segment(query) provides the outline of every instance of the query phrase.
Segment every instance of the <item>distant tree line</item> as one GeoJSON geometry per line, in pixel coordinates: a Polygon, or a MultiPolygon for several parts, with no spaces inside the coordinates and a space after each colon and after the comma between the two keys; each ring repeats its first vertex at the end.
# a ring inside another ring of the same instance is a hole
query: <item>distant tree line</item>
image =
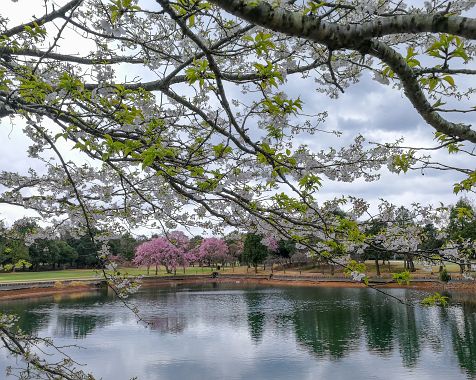
{"type": "MultiPolygon", "coordinates": [[[[72,234],[66,234],[59,236],[48,236],[42,233],[42,229],[33,219],[25,218],[17,221],[8,229],[4,224],[0,224],[0,268],[6,271],[24,270],[28,269],[34,271],[74,268],[93,268],[99,266],[98,254],[101,244],[95,244],[88,235],[73,236],[72,234]],[[40,236],[33,239],[30,236],[40,236]]],[[[132,260],[135,248],[140,242],[129,233],[122,236],[108,241],[110,252],[126,261],[132,260]]]]}
{"type": "MultiPolygon", "coordinates": [[[[163,236],[154,235],[151,240],[143,236],[135,237],[128,233],[107,241],[108,249],[111,257],[120,264],[141,265],[148,267],[164,266],[169,271],[190,265],[209,266],[226,266],[245,265],[257,271],[259,265],[273,269],[276,265],[282,269],[295,265],[312,265],[325,263],[330,265],[331,273],[334,273],[334,262],[326,262],[325,255],[320,255],[319,260],[309,257],[305,249],[298,249],[294,241],[279,239],[254,233],[243,233],[233,232],[224,237],[208,237],[196,236],[189,238],[179,231],[175,231],[163,236]]],[[[42,234],[43,229],[32,218],[22,218],[9,227],[0,222],[0,270],[7,271],[29,270],[34,271],[74,268],[94,268],[100,265],[98,254],[103,243],[93,243],[88,235],[63,234],[58,236],[42,234]]],[[[464,242],[476,240],[476,211],[471,203],[461,198],[449,211],[447,220],[443,227],[430,223],[426,225],[417,249],[426,252],[430,255],[440,249],[449,241],[458,248],[458,242],[461,242],[461,249],[468,249],[464,242]]],[[[378,276],[381,266],[391,259],[404,260],[406,270],[415,271],[414,252],[399,252],[388,248],[385,243],[385,234],[381,233],[386,227],[385,222],[376,219],[362,227],[369,242],[368,246],[361,252],[348,252],[337,243],[332,257],[348,255],[359,261],[374,260],[378,276]]],[[[410,229],[414,223],[411,213],[403,206],[397,212],[397,224],[404,228],[410,229]]],[[[475,252],[468,252],[465,257],[475,257],[475,252]]],[[[462,272],[465,263],[460,262],[462,272]]]]}
{"type": "MultiPolygon", "coordinates": [[[[453,256],[460,266],[462,273],[466,262],[464,260],[476,257],[476,252],[468,242],[476,242],[476,211],[474,206],[466,199],[460,199],[454,206],[450,208],[447,219],[444,221],[442,226],[436,226],[432,223],[426,224],[420,234],[420,239],[416,249],[431,259],[432,255],[450,244],[455,247],[455,251],[461,251],[448,256],[453,256]],[[469,250],[471,252],[462,252],[469,250]]],[[[366,232],[370,238],[371,244],[362,252],[354,255],[354,257],[362,261],[367,260],[374,260],[375,262],[377,275],[380,275],[380,268],[379,259],[383,263],[391,259],[404,260],[405,269],[411,272],[415,271],[414,256],[414,252],[400,252],[389,249],[386,246],[384,241],[380,232],[386,228],[386,223],[378,219],[376,219],[366,226],[366,232]]],[[[396,213],[397,223],[400,227],[409,229],[416,224],[410,212],[404,207],[400,207],[396,213]]]]}

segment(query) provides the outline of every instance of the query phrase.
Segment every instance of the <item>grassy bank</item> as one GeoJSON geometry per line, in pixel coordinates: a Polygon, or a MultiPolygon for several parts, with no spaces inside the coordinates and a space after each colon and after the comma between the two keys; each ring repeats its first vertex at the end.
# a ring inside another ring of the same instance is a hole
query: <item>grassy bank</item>
{"type": "MultiPolygon", "coordinates": [[[[11,282],[34,281],[79,280],[102,278],[102,272],[97,270],[89,269],[68,269],[66,270],[31,272],[28,271],[24,272],[0,273],[0,282],[11,282]]],[[[177,270],[177,275],[208,274],[212,272],[212,269],[207,267],[203,268],[195,267],[188,267],[184,272],[182,268],[177,270]]],[[[146,268],[122,268],[118,270],[123,274],[136,275],[147,275],[147,271],[146,268]]],[[[166,274],[164,268],[160,268],[158,276],[169,276],[172,274],[166,274]]],[[[226,268],[219,271],[226,273],[232,273],[232,268],[226,268]]],[[[151,268],[149,276],[155,276],[155,269],[151,268]]]]}
{"type": "MultiPolygon", "coordinates": [[[[42,281],[81,280],[102,278],[102,274],[99,270],[85,269],[68,269],[68,270],[33,272],[0,273],[0,282],[42,281]]],[[[285,271],[281,268],[276,268],[273,273],[280,274],[310,276],[330,276],[330,272],[328,267],[312,267],[290,268],[285,271]]],[[[402,261],[391,261],[389,266],[386,264],[381,266],[380,270],[383,277],[391,277],[392,273],[400,272],[404,270],[402,261]]],[[[192,275],[209,274],[216,268],[204,267],[187,267],[185,273],[181,267],[177,271],[177,275],[192,275]]],[[[229,267],[221,268],[219,273],[254,274],[254,269],[243,266],[233,268],[229,267]]],[[[417,266],[417,271],[411,275],[416,278],[421,277],[437,277],[438,271],[438,267],[433,267],[433,274],[417,266]]],[[[135,275],[147,275],[147,268],[121,268],[120,272],[124,274],[135,275]]],[[[445,267],[453,276],[458,277],[459,270],[459,266],[454,264],[449,264],[445,267]]],[[[373,261],[366,262],[367,270],[367,274],[372,277],[375,276],[375,265],[373,261]]],[[[258,271],[258,274],[269,274],[272,272],[268,266],[265,271],[261,266],[258,271]]],[[[168,276],[163,267],[159,269],[158,276],[168,276]]],[[[155,276],[155,268],[151,268],[148,276],[155,276]]],[[[336,276],[342,276],[341,271],[336,271],[336,276]]]]}

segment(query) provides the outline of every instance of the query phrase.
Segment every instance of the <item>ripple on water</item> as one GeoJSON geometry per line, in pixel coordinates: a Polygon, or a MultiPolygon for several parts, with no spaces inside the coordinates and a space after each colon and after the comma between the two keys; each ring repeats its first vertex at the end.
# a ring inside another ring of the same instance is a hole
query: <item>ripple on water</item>
{"type": "MultiPolygon", "coordinates": [[[[147,328],[138,323],[120,301],[106,294],[99,294],[74,300],[38,300],[3,303],[2,310],[19,313],[21,327],[27,331],[55,337],[62,344],[79,344],[88,349],[71,352],[77,360],[88,364],[88,369],[104,379],[128,379],[136,375],[141,379],[229,379],[233,380],[250,379],[375,379],[476,379],[476,308],[462,301],[446,309],[420,307],[417,302],[427,293],[393,288],[391,294],[413,302],[417,305],[408,307],[369,289],[276,287],[272,288],[245,284],[200,285],[170,288],[144,289],[129,300],[140,307],[141,314],[150,324],[147,328]]],[[[9,360],[2,354],[0,358],[0,371],[4,370],[9,360]]]]}

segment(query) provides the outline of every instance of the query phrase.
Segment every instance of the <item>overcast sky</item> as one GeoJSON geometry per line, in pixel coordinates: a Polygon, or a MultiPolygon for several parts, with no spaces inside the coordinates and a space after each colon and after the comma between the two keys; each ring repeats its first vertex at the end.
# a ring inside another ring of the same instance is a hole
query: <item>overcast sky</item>
{"type": "MultiPolygon", "coordinates": [[[[424,120],[419,116],[399,90],[383,85],[371,79],[370,74],[362,77],[359,83],[348,88],[343,96],[335,100],[315,91],[317,85],[310,79],[303,88],[303,82],[287,84],[290,95],[300,95],[306,104],[308,109],[317,112],[328,111],[329,115],[324,127],[329,130],[339,130],[344,132],[338,143],[334,137],[316,135],[304,142],[317,150],[334,145],[347,145],[357,134],[362,134],[369,140],[380,142],[391,141],[403,136],[408,145],[425,146],[433,145],[434,130],[425,124],[424,120]]],[[[363,181],[351,183],[340,183],[325,181],[321,194],[322,199],[328,199],[344,194],[362,197],[375,205],[380,197],[401,205],[407,205],[413,202],[419,202],[423,204],[442,202],[448,204],[455,203],[458,198],[452,191],[453,183],[463,178],[453,172],[427,171],[422,174],[420,171],[397,175],[384,170],[380,181],[367,183],[363,181]]],[[[24,171],[30,166],[41,171],[41,164],[28,159],[25,152],[28,144],[19,125],[12,126],[8,118],[1,119],[0,132],[1,149],[0,158],[0,170],[11,170],[24,171]]],[[[14,20],[25,20],[25,11],[35,12],[35,6],[39,7],[44,2],[39,0],[19,0],[15,2],[0,0],[0,14],[14,20]]],[[[10,206],[1,206],[0,211],[0,218],[10,222],[24,215],[26,211],[10,206]]],[[[468,167],[475,167],[470,159],[438,153],[436,158],[468,167]]],[[[469,114],[465,121],[474,124],[474,117],[469,114]]],[[[470,83],[465,84],[476,86],[476,82],[470,83]]],[[[42,13],[37,10],[36,14],[42,13]]]]}

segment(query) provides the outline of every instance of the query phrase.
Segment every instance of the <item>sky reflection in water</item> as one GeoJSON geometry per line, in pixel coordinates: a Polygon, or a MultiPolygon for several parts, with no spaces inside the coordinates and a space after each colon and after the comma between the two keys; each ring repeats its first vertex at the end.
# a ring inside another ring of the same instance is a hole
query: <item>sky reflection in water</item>
{"type": "MultiPolygon", "coordinates": [[[[58,344],[77,344],[88,349],[72,350],[71,354],[80,362],[88,364],[88,370],[105,380],[120,380],[138,376],[140,380],[223,379],[354,379],[476,379],[476,305],[463,297],[447,309],[434,308],[406,307],[371,290],[363,289],[283,287],[271,288],[239,284],[217,285],[208,284],[196,287],[184,286],[143,290],[131,300],[141,308],[145,320],[151,321],[151,327],[145,328],[116,300],[105,292],[84,294],[79,297],[65,297],[56,300],[46,299],[0,302],[1,310],[21,315],[20,325],[26,331],[53,337],[58,344]]],[[[392,294],[411,299],[421,298],[424,294],[413,291],[393,289],[392,294]]],[[[12,363],[2,349],[0,353],[0,373],[4,373],[5,366],[12,363]]]]}

